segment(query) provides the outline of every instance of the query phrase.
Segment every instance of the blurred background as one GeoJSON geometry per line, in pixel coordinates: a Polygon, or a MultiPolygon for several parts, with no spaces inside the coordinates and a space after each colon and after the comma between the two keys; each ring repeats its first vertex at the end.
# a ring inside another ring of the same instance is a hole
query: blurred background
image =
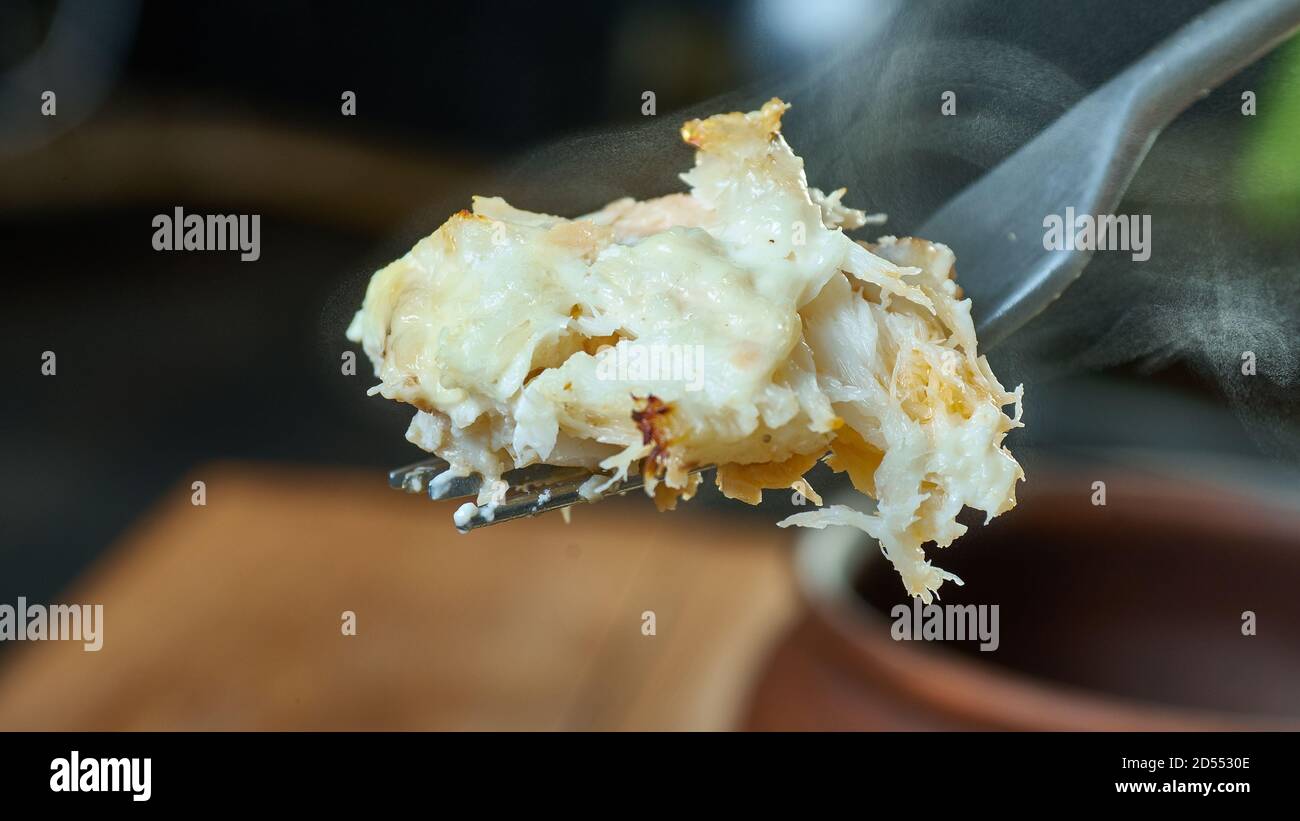
{"type": "MultiPolygon", "coordinates": [[[[850,205],[890,214],[884,231],[900,235],[1209,3],[1198,0],[947,2],[819,0],[453,4],[192,3],[7,0],[0,4],[0,249],[8,295],[0,415],[0,600],[105,602],[105,650],[0,643],[0,727],[171,728],[612,728],[1050,726],[1279,722],[1300,716],[1300,616],[1288,602],[1298,563],[1300,477],[1300,43],[1294,39],[1181,115],[1156,144],[1119,211],[1153,216],[1152,259],[1102,252],[1060,301],[989,358],[1005,385],[1026,384],[1025,427],[1007,440],[1029,475],[1021,507],[939,560],[972,582],[960,594],[1020,614],[998,654],[883,645],[978,687],[1012,687],[960,707],[886,671],[896,658],[861,663],[859,637],[886,635],[890,594],[871,585],[870,550],[847,546],[843,565],[811,569],[791,562],[795,536],[772,525],[790,509],[787,493],[751,509],[709,493],[668,517],[636,498],[576,511],[572,527],[539,519],[457,537],[444,507],[386,491],[384,472],[421,456],[402,438],[410,411],[365,395],[370,368],[343,375],[344,330],[371,274],[481,192],[539,212],[580,214],[616,198],[676,191],[692,157],[676,134],[686,117],[755,106],[775,94],[793,103],[785,129],[814,186],[848,186],[850,205]],[[261,214],[261,257],[153,251],[151,218],[180,206],[190,213],[261,214]],[[1104,521],[1089,500],[1096,480],[1127,488],[1104,521]],[[63,698],[89,675],[100,694],[76,710],[63,698]],[[1174,537],[1166,510],[1206,518],[1174,537]],[[1262,613],[1260,636],[1239,637],[1243,610],[1262,613]],[[988,712],[1002,703],[1035,703],[1028,716],[988,712]],[[340,636],[340,612],[356,612],[358,636],[340,636]],[[957,116],[939,114],[945,90],[957,93],[957,116]],[[207,506],[190,504],[194,480],[207,483],[207,506]],[[42,352],[56,352],[57,375],[41,374],[42,352]],[[57,114],[42,115],[42,92],[56,92],[57,114]],[[656,635],[642,634],[644,611],[658,614],[656,635]],[[340,111],[346,91],[356,93],[355,117],[340,111]],[[643,91],[655,92],[656,114],[643,115],[643,91]],[[1047,645],[1070,651],[1045,662],[1047,645]]],[[[811,477],[819,491],[836,490],[830,473],[811,477]]]]}

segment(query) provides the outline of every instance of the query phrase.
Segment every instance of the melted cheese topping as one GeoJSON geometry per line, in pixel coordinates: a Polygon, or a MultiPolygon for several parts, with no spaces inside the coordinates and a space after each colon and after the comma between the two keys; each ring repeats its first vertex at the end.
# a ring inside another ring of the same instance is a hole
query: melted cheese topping
{"type": "MultiPolygon", "coordinates": [[[[1020,392],[1005,392],[977,351],[969,304],[952,280],[953,254],[939,243],[886,237],[873,246],[852,241],[843,231],[864,225],[866,216],[841,204],[842,189],[829,195],[807,185],[802,164],[779,133],[786,104],[774,99],[755,112],[723,114],[685,124],[681,136],[698,151],[694,168],[682,176],[691,191],[642,202],[624,199],[575,220],[516,209],[499,198],[480,198],[375,276],[347,336],[363,345],[381,382],[372,392],[419,408],[407,435],[413,443],[448,460],[455,474],[483,474],[482,504],[507,470],[536,463],[583,466],[619,479],[638,463],[661,510],[694,493],[700,465],[718,464],[717,481],[725,494],[756,504],[763,488],[792,487],[820,503],[802,475],[822,456],[879,503],[870,515],[838,506],[793,515],[781,525],[856,525],[877,538],[910,592],[929,601],[943,580],[956,578],[930,564],[921,545],[931,540],[944,547],[965,530],[954,518],[965,504],[996,515],[1012,507],[1021,469],[1000,442],[1018,424],[1020,392]],[[1001,408],[1015,403],[1014,419],[1001,408]]],[[[611,480],[589,482],[592,493],[611,480]]]]}

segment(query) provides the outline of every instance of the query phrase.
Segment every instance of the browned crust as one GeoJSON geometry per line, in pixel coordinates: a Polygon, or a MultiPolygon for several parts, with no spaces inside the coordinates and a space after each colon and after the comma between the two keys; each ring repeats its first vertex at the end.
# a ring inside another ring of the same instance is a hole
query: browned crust
{"type": "Polygon", "coordinates": [[[631,413],[631,418],[641,432],[643,444],[652,446],[652,451],[646,459],[643,470],[647,474],[659,475],[665,470],[668,457],[668,450],[670,442],[668,426],[673,407],[652,394],[642,398],[632,396],[635,406],[631,413]]]}

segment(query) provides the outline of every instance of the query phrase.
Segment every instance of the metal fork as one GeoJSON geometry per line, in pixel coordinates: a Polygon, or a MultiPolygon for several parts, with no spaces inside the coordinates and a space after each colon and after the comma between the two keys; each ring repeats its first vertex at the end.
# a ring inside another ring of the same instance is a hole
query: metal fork
{"type": "MultiPolygon", "coordinates": [[[[935,213],[915,234],[950,245],[961,262],[960,284],[971,299],[978,335],[984,349],[991,348],[1050,304],[1084,270],[1092,251],[1049,251],[1038,240],[1046,217],[1072,206],[1078,214],[1103,215],[1114,210],[1160,131],[1185,108],[1300,29],[1300,0],[1228,0],[1198,16],[1110,81],[1098,88],[1036,137],[935,213]]],[[[537,465],[505,473],[508,489],[499,504],[477,507],[472,517],[456,523],[461,532],[644,487],[641,475],[632,475],[589,500],[578,491],[594,475],[583,468],[537,465]]],[[[435,501],[469,496],[481,490],[481,477],[449,475],[447,462],[434,457],[390,472],[391,487],[411,492],[427,492],[435,501]]]]}

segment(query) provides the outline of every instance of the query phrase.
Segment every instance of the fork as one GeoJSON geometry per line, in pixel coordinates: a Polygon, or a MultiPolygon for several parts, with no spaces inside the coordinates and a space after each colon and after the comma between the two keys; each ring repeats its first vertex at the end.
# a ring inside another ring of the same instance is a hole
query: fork
{"type": "MultiPolygon", "coordinates": [[[[1129,67],[1083,99],[1040,134],[933,214],[915,234],[949,245],[962,263],[961,285],[971,299],[977,333],[985,350],[992,348],[1054,301],[1081,273],[1092,255],[1090,250],[1051,251],[1035,240],[1042,232],[1044,218],[1072,206],[1078,214],[1105,215],[1117,207],[1132,178],[1162,129],[1189,105],[1268,52],[1300,27],[1300,0],[1227,0],[1194,18],[1129,67]]],[[[535,465],[505,473],[504,495],[493,504],[475,507],[472,516],[457,512],[456,527],[462,532],[642,488],[645,480],[637,473],[617,482],[581,468],[535,465]],[[595,492],[596,481],[609,484],[595,492]]],[[[434,501],[477,495],[483,483],[478,475],[453,475],[443,459],[432,458],[390,471],[390,486],[409,492],[427,492],[434,501]]]]}

